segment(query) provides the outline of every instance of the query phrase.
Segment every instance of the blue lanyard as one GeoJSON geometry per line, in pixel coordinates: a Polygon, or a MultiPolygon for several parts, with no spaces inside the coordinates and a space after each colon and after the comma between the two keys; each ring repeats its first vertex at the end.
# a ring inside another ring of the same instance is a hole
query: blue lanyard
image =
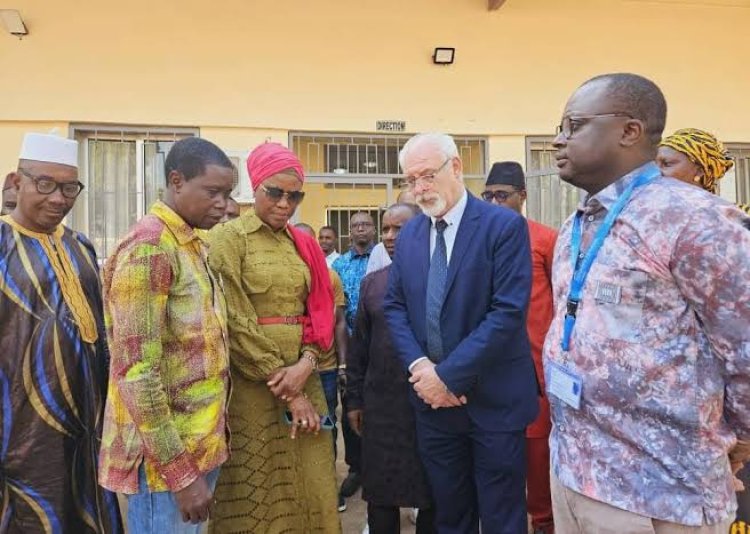
{"type": "Polygon", "coordinates": [[[651,182],[659,176],[659,171],[651,166],[641,172],[617,199],[597,231],[589,248],[585,255],[579,258],[582,238],[582,212],[577,213],[573,221],[571,258],[574,270],[567,302],[562,341],[562,351],[569,351],[571,338],[576,319],[577,310],[582,298],[582,294],[587,276],[605,240],[613,226],[617,218],[628,203],[635,189],[651,182]]]}

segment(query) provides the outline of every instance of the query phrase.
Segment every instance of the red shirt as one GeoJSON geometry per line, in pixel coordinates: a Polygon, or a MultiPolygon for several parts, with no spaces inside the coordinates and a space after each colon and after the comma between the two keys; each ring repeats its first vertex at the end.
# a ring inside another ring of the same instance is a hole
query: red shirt
{"type": "MultiPolygon", "coordinates": [[[[532,255],[532,284],[527,323],[527,329],[537,376],[543,393],[545,389],[542,362],[542,351],[546,335],[553,317],[553,297],[551,280],[552,274],[552,264],[557,236],[557,232],[553,229],[528,219],[529,231],[532,255]]],[[[539,438],[549,436],[551,428],[549,403],[545,393],[540,399],[540,412],[538,417],[527,429],[526,437],[539,438]]]]}

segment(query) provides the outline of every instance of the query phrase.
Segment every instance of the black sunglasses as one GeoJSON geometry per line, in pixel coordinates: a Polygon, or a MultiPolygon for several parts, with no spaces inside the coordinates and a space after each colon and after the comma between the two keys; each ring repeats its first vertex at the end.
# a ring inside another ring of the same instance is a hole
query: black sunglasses
{"type": "Polygon", "coordinates": [[[286,191],[280,188],[274,187],[269,187],[262,185],[261,187],[266,195],[272,202],[277,203],[283,198],[285,197],[289,203],[295,205],[300,203],[304,199],[305,193],[302,191],[286,191]]]}
{"type": "Polygon", "coordinates": [[[511,192],[499,190],[497,191],[485,191],[480,195],[485,201],[490,202],[494,199],[500,202],[505,202],[510,196],[521,192],[517,190],[511,192]]]}

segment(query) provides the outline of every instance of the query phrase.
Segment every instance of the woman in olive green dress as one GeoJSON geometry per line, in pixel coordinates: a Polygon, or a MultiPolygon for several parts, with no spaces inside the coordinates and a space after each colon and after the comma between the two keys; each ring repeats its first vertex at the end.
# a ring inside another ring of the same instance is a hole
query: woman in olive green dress
{"type": "Polygon", "coordinates": [[[247,161],[255,196],[255,208],[212,232],[208,260],[224,287],[228,304],[231,365],[233,388],[229,405],[229,426],[231,430],[231,458],[221,469],[209,531],[213,534],[240,533],[276,534],[339,533],[341,529],[337,509],[337,496],[330,430],[321,429],[321,419],[328,415],[323,390],[316,369],[318,355],[330,346],[333,333],[333,297],[323,254],[315,240],[287,224],[302,198],[304,174],[298,159],[291,151],[273,142],[256,147],[247,161]]]}

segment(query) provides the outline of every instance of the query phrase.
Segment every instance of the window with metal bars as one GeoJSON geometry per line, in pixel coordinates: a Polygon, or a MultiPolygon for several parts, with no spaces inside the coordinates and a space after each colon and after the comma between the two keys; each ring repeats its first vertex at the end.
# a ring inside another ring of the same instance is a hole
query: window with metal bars
{"type": "MultiPolygon", "coordinates": [[[[315,176],[384,176],[398,179],[402,176],[398,161],[399,151],[411,136],[386,134],[377,135],[357,134],[293,132],[290,135],[290,146],[302,161],[307,174],[315,176]]],[[[486,139],[480,137],[464,136],[454,136],[464,167],[464,175],[468,178],[486,178],[486,139]]]]}
{"type": "Polygon", "coordinates": [[[527,192],[526,213],[529,218],[554,228],[559,228],[569,215],[575,211],[581,196],[581,190],[563,181],[559,177],[554,157],[555,150],[552,146],[553,137],[527,137],[526,141],[527,155],[527,167],[526,174],[527,192]]]}
{"type": "Polygon", "coordinates": [[[750,145],[746,144],[731,144],[726,147],[735,163],[733,167],[719,183],[721,196],[739,204],[750,204],[750,145]]]}
{"type": "Polygon", "coordinates": [[[79,180],[86,185],[69,216],[69,222],[72,228],[87,235],[96,249],[98,257],[103,260],[113,252],[117,243],[132,225],[145,214],[153,203],[160,198],[166,185],[164,163],[169,150],[178,139],[198,135],[197,129],[138,128],[89,125],[73,126],[73,137],[79,141],[79,180]]]}
{"type": "Polygon", "coordinates": [[[370,214],[375,224],[375,243],[380,242],[380,233],[382,216],[386,209],[379,207],[338,207],[326,209],[326,217],[329,225],[336,229],[338,237],[337,250],[341,253],[348,251],[350,247],[350,219],[357,213],[364,212],[370,214]]]}

